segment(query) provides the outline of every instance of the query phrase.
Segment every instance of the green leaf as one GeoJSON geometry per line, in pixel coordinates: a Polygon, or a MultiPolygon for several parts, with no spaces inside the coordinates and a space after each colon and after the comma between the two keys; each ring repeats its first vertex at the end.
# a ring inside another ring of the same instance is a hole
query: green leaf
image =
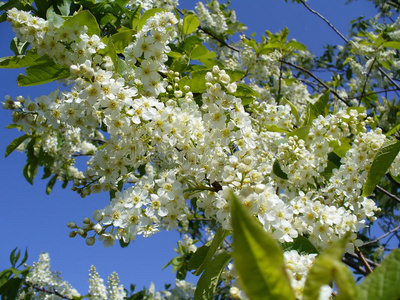
{"type": "Polygon", "coordinates": [[[213,299],[218,282],[221,274],[224,269],[232,257],[230,253],[221,253],[213,259],[211,263],[207,267],[202,275],[198,281],[194,296],[194,300],[204,300],[213,299]]]}
{"type": "Polygon", "coordinates": [[[238,85],[237,83],[237,89],[235,93],[234,92],[234,96],[239,98],[247,96],[252,96],[257,98],[261,98],[259,94],[253,89],[248,86],[248,85],[239,83],[238,85]]]}
{"type": "Polygon", "coordinates": [[[26,68],[26,76],[20,74],[17,78],[17,82],[19,86],[30,86],[43,84],[57,80],[70,77],[70,73],[69,69],[63,66],[57,64],[51,61],[43,64],[33,66],[26,68]]]}
{"type": "Polygon", "coordinates": [[[394,249],[383,261],[379,266],[375,268],[373,273],[369,274],[364,280],[358,287],[358,300],[373,300],[377,299],[394,300],[398,300],[400,297],[400,291],[399,287],[400,281],[400,249],[394,249]]]}
{"type": "Polygon", "coordinates": [[[400,42],[396,41],[388,41],[383,43],[379,46],[383,47],[387,47],[400,50],[400,42]]]}
{"type": "Polygon", "coordinates": [[[400,132],[400,122],[398,123],[391,128],[387,133],[384,134],[387,136],[389,136],[398,132],[399,130],[400,132]]]}
{"type": "Polygon", "coordinates": [[[137,26],[137,30],[140,31],[146,23],[146,22],[149,18],[154,16],[155,14],[166,10],[158,8],[154,8],[146,11],[145,11],[139,21],[137,26]]]}
{"type": "Polygon", "coordinates": [[[246,74],[246,72],[242,70],[235,70],[225,69],[226,73],[230,76],[231,82],[234,82],[240,80],[244,78],[246,74]]]}
{"type": "Polygon", "coordinates": [[[307,254],[318,253],[317,249],[315,247],[309,240],[309,239],[303,236],[299,235],[298,237],[293,240],[293,242],[287,243],[283,243],[282,246],[283,250],[286,251],[296,250],[297,252],[301,254],[302,253],[307,254]]]}
{"type": "Polygon", "coordinates": [[[192,270],[195,270],[199,268],[203,262],[209,250],[210,246],[208,243],[198,248],[196,251],[191,257],[188,263],[188,268],[192,270]]]}
{"type": "Polygon", "coordinates": [[[31,135],[26,134],[24,135],[19,137],[13,140],[7,147],[5,153],[5,157],[6,157],[12,153],[17,147],[23,143],[26,139],[31,137],[31,135]]]}
{"type": "Polygon", "coordinates": [[[285,98],[284,97],[284,101],[290,106],[292,114],[293,114],[296,120],[296,124],[299,125],[300,121],[299,120],[300,117],[299,116],[298,110],[297,110],[296,106],[293,105],[290,101],[285,98]]]}
{"type": "Polygon", "coordinates": [[[26,54],[27,55],[19,55],[11,56],[0,58],[0,68],[23,68],[38,65],[52,61],[50,57],[38,55],[34,49],[29,49],[26,54]]]}
{"type": "Polygon", "coordinates": [[[278,159],[277,161],[276,159],[273,165],[273,171],[275,175],[283,179],[287,180],[288,178],[287,174],[281,169],[278,159]]]}
{"type": "Polygon", "coordinates": [[[268,125],[264,125],[268,131],[275,132],[290,133],[290,132],[287,128],[278,126],[277,125],[269,124],[268,125]]]}
{"type": "Polygon", "coordinates": [[[307,125],[302,127],[301,127],[286,134],[287,137],[296,136],[301,139],[305,140],[307,137],[309,133],[311,126],[307,125]]]}
{"type": "Polygon", "coordinates": [[[133,34],[136,32],[133,30],[125,30],[114,34],[111,38],[111,39],[114,45],[116,53],[124,53],[124,49],[133,41],[133,34]]]}
{"type": "Polygon", "coordinates": [[[16,55],[22,55],[24,54],[26,50],[29,45],[29,43],[27,42],[23,42],[21,41],[16,37],[12,39],[10,44],[10,48],[15,54],[16,55]]]}
{"type": "Polygon", "coordinates": [[[298,50],[306,51],[307,49],[307,47],[303,44],[294,40],[290,40],[292,41],[288,41],[290,42],[286,44],[286,47],[292,47],[298,50]]]}
{"type": "Polygon", "coordinates": [[[350,234],[348,233],[342,238],[333,244],[320,254],[316,258],[309,272],[305,282],[303,298],[305,300],[313,300],[318,299],[321,286],[331,284],[333,279],[334,280],[339,290],[340,294],[336,299],[355,299],[357,292],[356,286],[351,272],[341,261],[350,234]]]}
{"type": "Polygon", "coordinates": [[[33,179],[34,179],[36,175],[38,170],[39,162],[37,158],[32,158],[34,159],[28,159],[28,161],[24,167],[23,170],[23,174],[26,180],[32,185],[33,185],[33,179]]]}
{"type": "MultiPolygon", "coordinates": [[[[197,276],[201,274],[209,265],[214,255],[227,235],[227,232],[220,227],[219,227],[215,234],[215,235],[211,244],[208,248],[208,250],[206,253],[202,262],[195,272],[193,274],[197,276]]],[[[195,256],[199,256],[203,254],[204,253],[200,252],[195,256]]],[[[196,260],[200,260],[200,256],[193,259],[196,260]]],[[[194,262],[192,262],[193,266],[194,262]]]]}
{"type": "Polygon", "coordinates": [[[313,108],[315,108],[314,114],[315,112],[316,116],[317,118],[320,114],[321,115],[325,116],[327,113],[326,109],[329,102],[329,98],[330,92],[329,90],[322,95],[321,95],[317,101],[313,104],[313,108]]]}
{"type": "Polygon", "coordinates": [[[46,186],[46,193],[48,196],[51,192],[57,179],[57,175],[54,175],[49,181],[46,186]]]}
{"type": "Polygon", "coordinates": [[[2,299],[16,299],[18,292],[23,282],[23,279],[21,278],[12,278],[10,279],[0,287],[0,295],[5,296],[0,298],[2,299]]]}
{"type": "Polygon", "coordinates": [[[200,24],[200,23],[197,16],[192,14],[185,16],[183,22],[183,33],[187,35],[195,31],[200,24]]]}
{"type": "Polygon", "coordinates": [[[215,52],[211,51],[211,52],[203,45],[202,44],[198,44],[194,46],[191,52],[191,54],[190,58],[195,60],[202,59],[211,59],[215,57],[217,57],[216,56],[215,52]]]}
{"type": "Polygon", "coordinates": [[[370,195],[373,191],[381,179],[387,172],[390,166],[400,150],[400,141],[393,139],[387,139],[382,146],[378,151],[374,160],[372,163],[370,171],[368,173],[366,182],[364,186],[362,196],[366,197],[370,195]]]}
{"type": "Polygon", "coordinates": [[[93,34],[100,36],[100,30],[99,26],[95,17],[92,13],[87,10],[82,10],[73,16],[68,18],[63,24],[64,27],[70,27],[70,28],[87,26],[88,28],[87,34],[90,36],[95,35],[93,34]]]}
{"type": "Polygon", "coordinates": [[[272,236],[264,230],[256,220],[247,212],[233,192],[230,192],[229,198],[231,207],[233,234],[233,256],[235,265],[242,285],[248,297],[255,300],[262,299],[264,300],[269,299],[273,300],[278,299],[283,300],[288,299],[295,300],[288,276],[285,269],[282,250],[272,236]]]}

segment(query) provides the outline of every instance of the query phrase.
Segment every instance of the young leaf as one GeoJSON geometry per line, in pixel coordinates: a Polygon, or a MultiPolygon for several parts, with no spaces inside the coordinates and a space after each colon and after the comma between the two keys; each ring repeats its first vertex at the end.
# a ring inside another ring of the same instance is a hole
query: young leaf
{"type": "Polygon", "coordinates": [[[26,139],[31,137],[31,135],[26,134],[24,135],[19,137],[13,140],[7,147],[5,153],[5,157],[6,157],[12,153],[19,145],[23,143],[26,139]]]}
{"type": "Polygon", "coordinates": [[[231,207],[233,234],[233,256],[235,265],[243,287],[247,295],[251,299],[269,299],[273,300],[278,299],[283,300],[288,299],[295,300],[284,265],[283,254],[282,250],[271,235],[266,232],[257,222],[244,208],[236,196],[232,192],[229,196],[231,207]]]}
{"type": "Polygon", "coordinates": [[[204,300],[213,299],[216,288],[221,274],[224,269],[232,257],[230,253],[221,253],[213,259],[213,261],[209,264],[200,278],[197,285],[194,296],[194,300],[204,300]]]}
{"type": "Polygon", "coordinates": [[[200,24],[200,23],[196,15],[191,15],[193,14],[185,16],[183,23],[183,33],[187,35],[195,31],[196,29],[200,24]]]}
{"type": "Polygon", "coordinates": [[[358,300],[372,300],[379,299],[392,300],[396,300],[400,298],[400,290],[399,286],[400,280],[400,249],[394,249],[383,261],[379,266],[375,268],[373,273],[369,274],[364,280],[358,287],[358,300]]]}
{"type": "Polygon", "coordinates": [[[61,66],[51,61],[46,63],[29,67],[25,69],[26,73],[26,76],[21,74],[17,76],[17,82],[19,86],[30,86],[43,84],[64,78],[70,77],[70,72],[68,68],[61,66]]]}
{"type": "Polygon", "coordinates": [[[353,276],[349,269],[341,262],[342,257],[349,237],[349,232],[341,239],[326,249],[325,251],[318,255],[311,268],[306,279],[303,297],[304,300],[313,300],[318,299],[321,286],[329,284],[334,280],[340,292],[339,298],[346,299],[355,299],[357,292],[353,276]]]}
{"type": "Polygon", "coordinates": [[[372,193],[376,186],[383,176],[387,173],[388,169],[400,150],[400,142],[396,139],[387,139],[378,151],[374,160],[372,163],[371,168],[367,176],[367,180],[364,186],[362,196],[366,197],[372,193]]]}

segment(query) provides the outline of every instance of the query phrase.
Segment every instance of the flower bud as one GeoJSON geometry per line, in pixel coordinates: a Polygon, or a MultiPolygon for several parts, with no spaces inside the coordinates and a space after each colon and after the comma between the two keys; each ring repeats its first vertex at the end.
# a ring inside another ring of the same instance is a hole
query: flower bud
{"type": "Polygon", "coordinates": [[[89,246],[91,246],[95,244],[95,238],[94,237],[90,237],[86,239],[86,244],[89,246]]]}
{"type": "Polygon", "coordinates": [[[68,222],[67,225],[68,228],[73,229],[77,228],[77,226],[75,222],[68,222]]]}
{"type": "Polygon", "coordinates": [[[77,232],[76,231],[72,231],[69,233],[69,237],[74,238],[76,236],[77,232]]]}

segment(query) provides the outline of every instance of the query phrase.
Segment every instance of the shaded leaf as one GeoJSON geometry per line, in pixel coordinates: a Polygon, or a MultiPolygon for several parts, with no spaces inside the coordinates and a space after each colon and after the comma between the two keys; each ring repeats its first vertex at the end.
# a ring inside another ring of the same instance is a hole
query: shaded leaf
{"type": "Polygon", "coordinates": [[[213,259],[211,263],[207,267],[202,275],[198,281],[194,296],[194,300],[200,300],[200,299],[204,300],[213,299],[218,282],[221,274],[224,269],[232,257],[230,253],[221,253],[213,259]]]}
{"type": "Polygon", "coordinates": [[[5,157],[6,157],[12,153],[16,148],[23,143],[26,139],[31,137],[31,135],[26,134],[24,135],[19,137],[13,140],[7,147],[5,153],[5,157]]]}

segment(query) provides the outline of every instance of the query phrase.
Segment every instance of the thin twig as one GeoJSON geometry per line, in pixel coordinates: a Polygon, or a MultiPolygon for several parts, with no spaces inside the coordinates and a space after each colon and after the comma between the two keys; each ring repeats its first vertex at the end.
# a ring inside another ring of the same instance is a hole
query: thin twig
{"type": "Polygon", "coordinates": [[[362,267],[360,267],[357,263],[352,260],[347,258],[348,257],[343,257],[341,261],[347,265],[360,273],[365,276],[367,275],[367,271],[362,267]]]}
{"type": "Polygon", "coordinates": [[[337,94],[335,90],[332,89],[328,86],[321,80],[311,72],[308,70],[304,68],[291,63],[283,60],[278,60],[281,62],[292,67],[300,70],[306,73],[318,81],[318,83],[325,87],[326,89],[330,90],[333,95],[334,95],[340,100],[348,106],[350,106],[350,105],[347,101],[337,94]]]}
{"type": "Polygon", "coordinates": [[[349,43],[349,40],[337,29],[336,28],[332,23],[318,12],[314,10],[310,7],[302,0],[301,1],[301,3],[311,12],[315,14],[320,18],[326,22],[346,43],[349,43]]]}
{"type": "MultiPolygon", "coordinates": [[[[374,267],[374,268],[378,266],[379,264],[367,258],[365,258],[369,265],[374,267]]],[[[355,259],[359,259],[359,256],[357,254],[346,252],[345,255],[351,257],[355,259]]]]}
{"type": "Polygon", "coordinates": [[[378,185],[377,184],[376,189],[379,191],[385,194],[391,198],[399,203],[400,203],[400,198],[399,198],[396,196],[392,194],[388,191],[384,189],[378,185]]]}
{"type": "Polygon", "coordinates": [[[372,273],[373,271],[371,267],[367,261],[365,257],[361,251],[360,251],[358,247],[357,246],[356,251],[357,255],[362,262],[368,272],[368,273],[372,273]]]}
{"type": "MultiPolygon", "coordinates": [[[[311,8],[302,0],[299,1],[311,12],[315,14],[329,25],[347,44],[349,44],[349,40],[335,27],[332,23],[319,13],[311,8]]],[[[377,66],[378,69],[381,74],[389,80],[396,88],[400,90],[400,86],[383,70],[380,66],[377,66]]],[[[364,58],[368,59],[370,58],[366,57],[364,58]]]]}
{"type": "Polygon", "coordinates": [[[389,235],[399,230],[400,229],[400,225],[386,233],[378,238],[375,239],[371,241],[367,242],[360,246],[361,247],[368,245],[373,244],[384,238],[389,235]]]}

